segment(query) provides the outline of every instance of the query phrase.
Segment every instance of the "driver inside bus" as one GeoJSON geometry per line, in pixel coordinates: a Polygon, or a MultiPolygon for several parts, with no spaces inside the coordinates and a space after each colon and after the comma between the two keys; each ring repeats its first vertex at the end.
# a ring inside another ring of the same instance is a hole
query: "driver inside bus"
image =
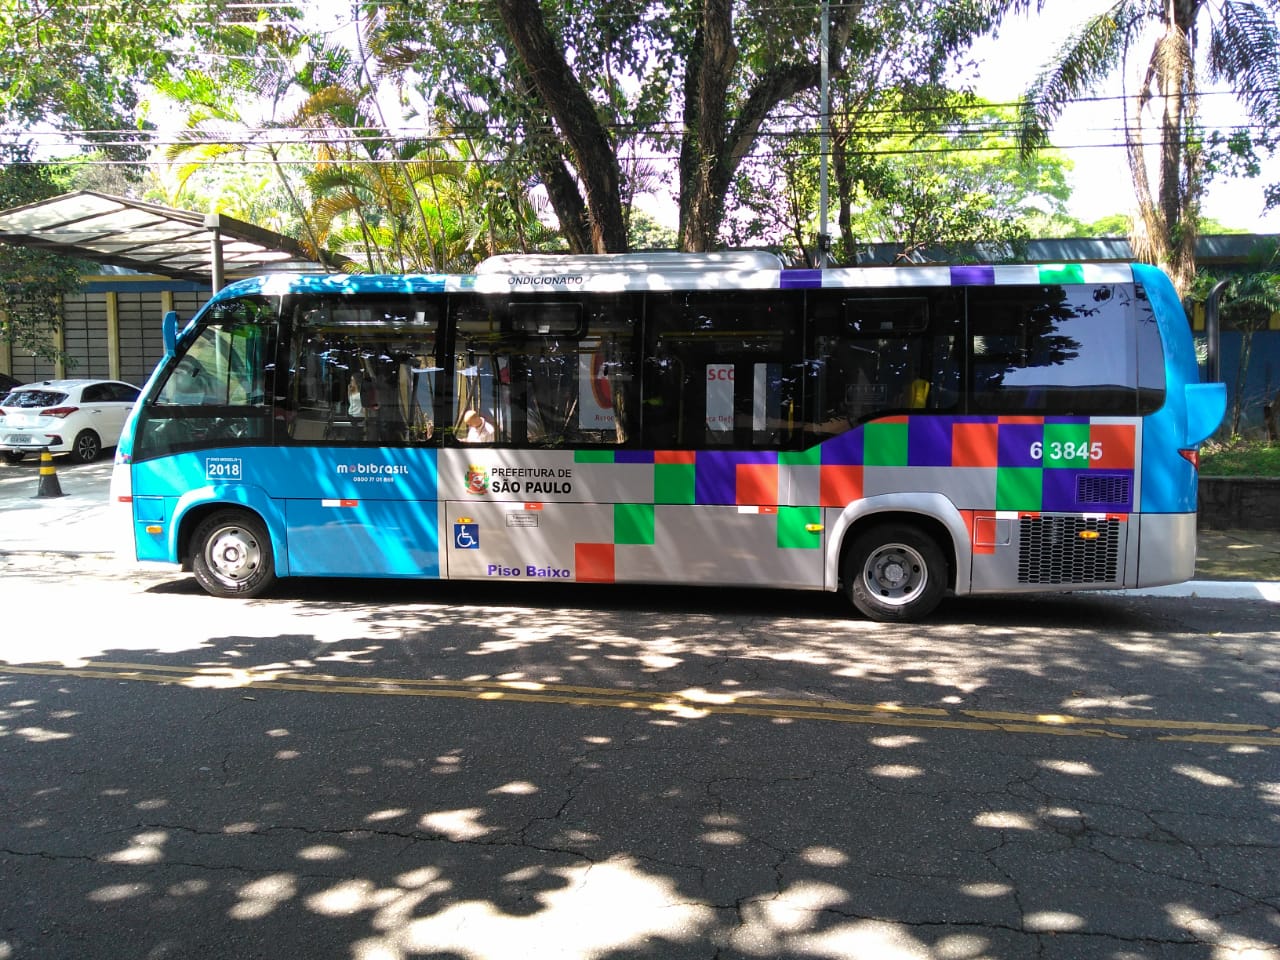
{"type": "Polygon", "coordinates": [[[189,405],[201,405],[212,401],[212,382],[199,362],[193,357],[188,356],[183,359],[174,371],[165,389],[169,400],[174,403],[189,405]]]}

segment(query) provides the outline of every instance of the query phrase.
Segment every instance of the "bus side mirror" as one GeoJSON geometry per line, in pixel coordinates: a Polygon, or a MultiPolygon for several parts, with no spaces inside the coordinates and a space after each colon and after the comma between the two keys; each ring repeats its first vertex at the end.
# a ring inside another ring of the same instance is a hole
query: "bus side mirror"
{"type": "Polygon", "coordinates": [[[1211,436],[1221,423],[1227,409],[1227,394],[1225,384],[1219,382],[1188,384],[1184,385],[1186,410],[1186,434],[1181,445],[1188,448],[1196,446],[1211,436]]]}
{"type": "Polygon", "coordinates": [[[162,331],[165,356],[173,356],[176,351],[178,324],[178,316],[176,312],[171,310],[165,314],[162,323],[162,331]]]}

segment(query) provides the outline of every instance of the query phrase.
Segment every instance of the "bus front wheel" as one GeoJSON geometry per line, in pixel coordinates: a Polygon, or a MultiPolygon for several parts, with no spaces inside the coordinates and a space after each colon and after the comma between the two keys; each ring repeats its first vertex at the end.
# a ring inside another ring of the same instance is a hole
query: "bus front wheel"
{"type": "Polygon", "coordinates": [[[922,619],[934,610],[944,594],[948,577],[945,558],[936,541],[913,525],[902,523],[881,524],[858,535],[846,556],[844,574],[844,588],[854,606],[869,619],[885,622],[904,622],[922,619]]]}
{"type": "Polygon", "coordinates": [[[199,585],[213,596],[251,598],[259,596],[271,586],[275,579],[273,554],[269,536],[262,522],[248,512],[235,510],[215,513],[199,525],[192,542],[192,570],[199,585]]]}

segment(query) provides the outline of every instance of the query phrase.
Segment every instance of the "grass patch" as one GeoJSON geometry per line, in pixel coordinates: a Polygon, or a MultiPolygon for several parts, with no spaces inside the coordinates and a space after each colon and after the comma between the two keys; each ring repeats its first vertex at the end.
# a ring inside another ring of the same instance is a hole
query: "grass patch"
{"type": "Polygon", "coordinates": [[[1219,477],[1247,476],[1280,477],[1280,444],[1238,439],[1224,443],[1209,441],[1201,447],[1200,476],[1219,477]]]}

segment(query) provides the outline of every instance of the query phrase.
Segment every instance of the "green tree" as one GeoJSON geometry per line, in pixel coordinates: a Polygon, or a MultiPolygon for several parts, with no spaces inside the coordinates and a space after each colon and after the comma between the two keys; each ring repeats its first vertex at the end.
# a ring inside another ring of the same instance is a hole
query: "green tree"
{"type": "MultiPolygon", "coordinates": [[[[492,8],[464,0],[396,0],[401,25],[394,41],[423,74],[423,86],[462,128],[478,131],[506,153],[504,159],[532,171],[546,191],[571,249],[607,252],[625,249],[627,210],[636,190],[636,173],[620,160],[629,150],[675,157],[678,171],[679,235],[682,248],[693,252],[717,247],[730,188],[768,123],[820,84],[819,4],[736,4],[729,0],[605,4],[589,0],[495,0],[492,8]]],[[[903,43],[918,44],[918,35],[886,29],[885,11],[901,6],[857,0],[831,5],[830,64],[838,75],[855,60],[854,51],[877,50],[886,62],[903,58],[903,43]]],[[[959,51],[991,23],[986,2],[921,0],[919,23],[946,50],[959,51]]],[[[816,117],[791,117],[791,126],[816,126],[816,117]]]]}
{"type": "MultiPolygon", "coordinates": [[[[208,190],[207,163],[232,158],[266,163],[280,189],[301,242],[322,259],[328,250],[343,256],[352,268],[388,272],[466,270],[484,255],[545,242],[547,231],[524,183],[504,180],[502,168],[477,152],[464,135],[423,135],[424,124],[404,103],[397,48],[387,42],[382,15],[376,10],[358,19],[355,43],[338,43],[289,23],[247,28],[237,42],[240,54],[215,72],[190,71],[161,88],[189,113],[189,129],[182,142],[166,152],[177,163],[180,189],[202,182],[208,190]],[[393,119],[384,105],[399,96],[393,119]]],[[[237,215],[247,197],[222,191],[218,208],[237,215]]]]}
{"type": "MultiPolygon", "coordinates": [[[[1041,224],[1063,218],[1070,191],[1066,178],[1071,163],[1055,151],[1019,162],[1017,143],[1010,130],[1014,117],[1012,110],[970,101],[967,97],[939,90],[930,109],[910,107],[899,94],[886,94],[864,106],[864,120],[843,139],[840,236],[835,245],[835,262],[853,263],[858,245],[870,242],[895,243],[901,259],[918,259],[927,248],[941,247],[952,257],[970,256],[976,243],[1013,255],[1041,224]]],[[[741,206],[754,214],[750,224],[759,234],[739,233],[738,242],[761,241],[789,245],[800,255],[808,238],[813,236],[817,205],[817,144],[809,137],[789,139],[777,153],[761,157],[739,182],[737,197],[741,206]]]]}
{"type": "Polygon", "coordinates": [[[1071,164],[1057,153],[1019,162],[1016,143],[1008,131],[1013,117],[1009,109],[952,101],[950,109],[934,114],[933,129],[872,139],[864,143],[851,162],[857,178],[862,209],[851,218],[852,238],[898,243],[900,259],[917,259],[926,248],[939,245],[955,257],[979,244],[1014,256],[1031,236],[1031,223],[1063,215],[1070,190],[1065,177],[1071,164]]]}
{"type": "Polygon", "coordinates": [[[0,0],[0,120],[10,129],[49,124],[70,134],[74,145],[100,149],[110,161],[141,161],[145,156],[145,119],[140,113],[139,85],[162,78],[181,64],[192,49],[217,43],[221,22],[258,15],[231,0],[199,0],[178,4],[163,0],[100,0],[91,4],[66,0],[0,0]]]}
{"type": "MultiPolygon", "coordinates": [[[[1201,75],[1230,84],[1260,130],[1274,129],[1280,117],[1280,0],[1228,0],[1216,4],[1205,0],[1118,0],[1113,6],[1089,20],[1064,44],[1026,92],[1022,114],[1022,146],[1026,152],[1047,145],[1049,129],[1067,104],[1119,70],[1126,74],[1131,54],[1154,36],[1139,85],[1125,106],[1125,137],[1138,214],[1133,240],[1138,256],[1167,270],[1180,291],[1188,291],[1196,272],[1195,245],[1199,207],[1205,186],[1207,165],[1224,163],[1224,157],[1209,158],[1208,147],[1219,142],[1228,155],[1241,145],[1226,134],[1206,135],[1198,110],[1201,75]]],[[[1042,10],[1050,0],[1001,0],[1002,10],[1042,10]]]]}
{"type": "MultiPolygon", "coordinates": [[[[310,152],[301,134],[305,128],[307,105],[300,109],[294,104],[313,90],[325,86],[324,78],[331,69],[341,69],[312,46],[308,37],[285,23],[264,27],[248,24],[223,31],[221,48],[226,55],[215,67],[187,69],[155,84],[159,94],[185,110],[187,128],[175,143],[162,150],[162,158],[175,166],[176,184],[167,201],[178,206],[193,177],[205,172],[210,165],[238,160],[238,167],[264,165],[272,173],[299,227],[298,240],[311,255],[323,262],[325,251],[316,232],[311,202],[302,179],[310,152]],[[291,69],[294,62],[304,62],[301,72],[291,69]]],[[[214,205],[220,212],[237,213],[216,197],[214,205]]]]}
{"type": "MultiPolygon", "coordinates": [[[[79,289],[82,265],[74,260],[31,247],[0,244],[0,336],[14,349],[51,360],[59,356],[53,339],[62,322],[61,297],[79,289]]],[[[0,164],[0,210],[45,199],[63,192],[56,170],[47,165],[31,163],[28,148],[6,148],[0,164]]]]}

